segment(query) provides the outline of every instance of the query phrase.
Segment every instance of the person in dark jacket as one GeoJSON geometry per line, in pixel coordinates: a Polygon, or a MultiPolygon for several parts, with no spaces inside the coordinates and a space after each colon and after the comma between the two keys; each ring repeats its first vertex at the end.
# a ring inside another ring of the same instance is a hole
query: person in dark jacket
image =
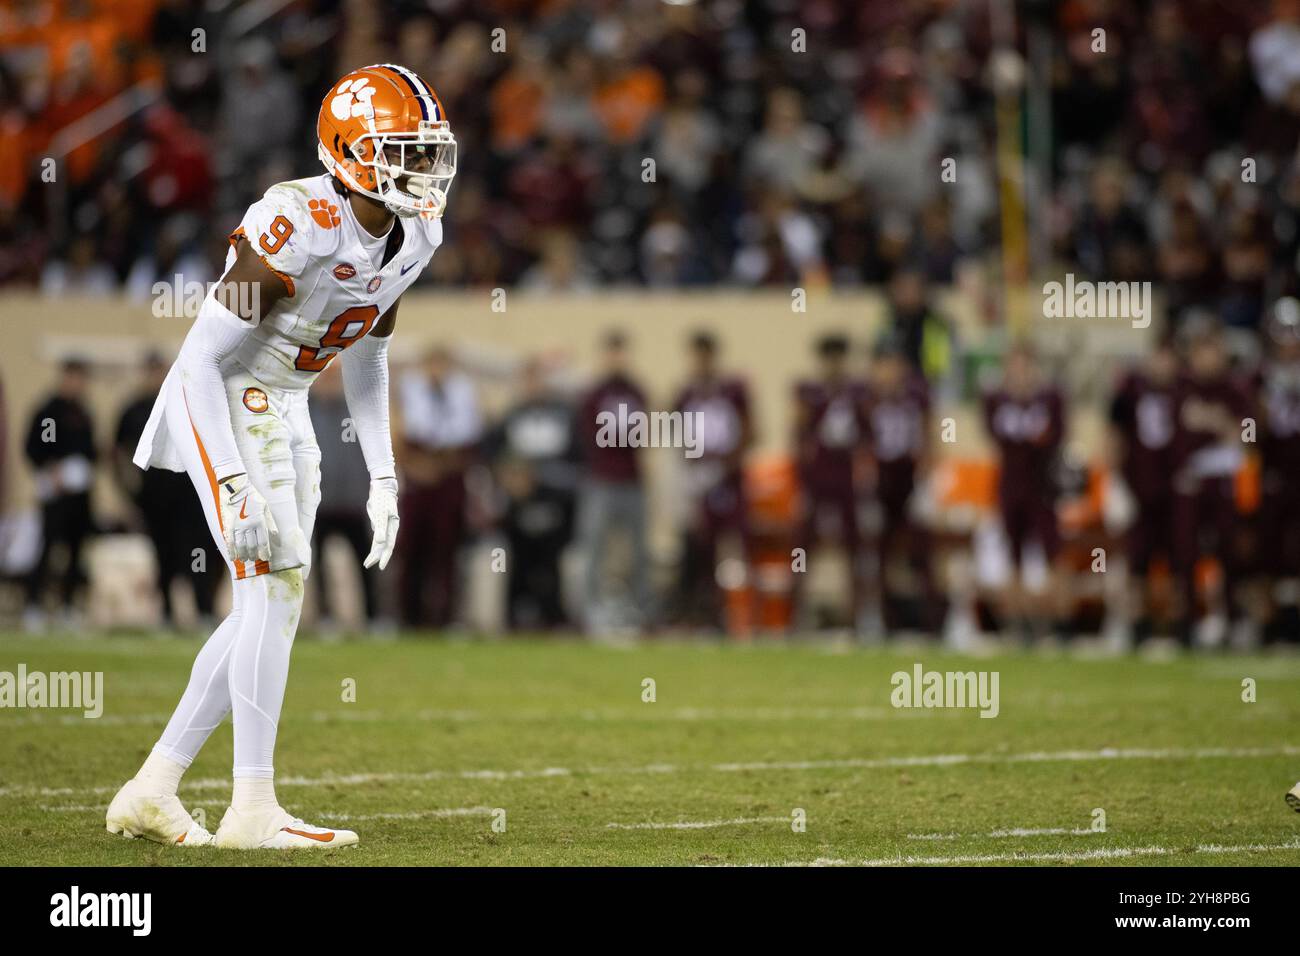
{"type": "Polygon", "coordinates": [[[168,369],[160,355],[152,354],[145,359],[140,393],[123,409],[114,437],[113,464],[116,477],[123,490],[137,508],[154,549],[157,567],[157,585],[162,603],[164,625],[174,626],[175,620],[171,589],[173,581],[180,580],[192,588],[197,612],[205,620],[213,617],[216,586],[224,575],[224,566],[214,545],[202,509],[187,475],[158,468],[143,470],[134,467],[132,459],[168,369]]]}
{"type": "Polygon", "coordinates": [[[24,451],[35,471],[35,483],[42,514],[42,548],[27,581],[28,620],[33,623],[41,618],[40,604],[52,576],[52,558],[61,551],[63,563],[59,574],[61,607],[66,616],[71,614],[77,593],[87,580],[80,562],[84,543],[93,530],[90,496],[96,452],[91,414],[84,400],[90,371],[82,360],[71,359],[63,363],[55,393],[35,411],[29,427],[24,451]]]}

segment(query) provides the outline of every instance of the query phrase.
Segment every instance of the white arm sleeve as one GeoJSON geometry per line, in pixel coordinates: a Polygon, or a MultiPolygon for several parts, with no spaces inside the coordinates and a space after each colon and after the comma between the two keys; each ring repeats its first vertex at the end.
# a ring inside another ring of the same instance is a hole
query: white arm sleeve
{"type": "Polygon", "coordinates": [[[371,479],[396,476],[390,430],[388,349],[391,336],[382,338],[369,334],[342,353],[341,360],[346,401],[371,479]]]}
{"type": "Polygon", "coordinates": [[[185,402],[190,421],[201,442],[215,477],[221,479],[246,471],[234,437],[225,385],[220,368],[223,361],[234,352],[252,330],[252,325],[240,319],[210,295],[204,302],[178,356],[185,402]]]}

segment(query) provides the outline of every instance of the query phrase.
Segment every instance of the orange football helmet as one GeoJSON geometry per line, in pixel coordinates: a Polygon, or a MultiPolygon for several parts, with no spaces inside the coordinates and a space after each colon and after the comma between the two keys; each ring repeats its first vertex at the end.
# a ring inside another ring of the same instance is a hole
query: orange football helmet
{"type": "Polygon", "coordinates": [[[318,154],[326,169],[350,190],[383,202],[390,211],[403,216],[440,217],[445,209],[447,194],[456,171],[456,142],[435,91],[414,72],[398,65],[378,64],[352,71],[340,79],[325,97],[318,118],[318,154]]]}

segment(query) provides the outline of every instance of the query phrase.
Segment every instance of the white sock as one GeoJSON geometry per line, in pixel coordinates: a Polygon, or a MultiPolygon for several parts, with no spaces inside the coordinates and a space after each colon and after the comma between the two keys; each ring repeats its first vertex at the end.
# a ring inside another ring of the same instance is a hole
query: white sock
{"type": "Polygon", "coordinates": [[[151,792],[174,796],[177,792],[178,785],[187,767],[156,751],[152,751],[134,778],[141,782],[151,792]]]}
{"type": "Polygon", "coordinates": [[[262,811],[277,808],[278,804],[274,789],[273,777],[235,777],[231,807],[239,811],[262,811]]]}

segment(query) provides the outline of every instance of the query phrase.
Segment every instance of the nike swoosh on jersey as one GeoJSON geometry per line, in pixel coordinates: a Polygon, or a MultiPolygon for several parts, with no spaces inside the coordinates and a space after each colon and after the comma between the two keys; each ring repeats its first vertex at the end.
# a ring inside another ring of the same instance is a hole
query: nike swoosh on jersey
{"type": "Polygon", "coordinates": [[[400,270],[400,274],[404,275],[413,268],[419,264],[418,260],[415,262],[413,262],[404,267],[400,270]]]}

